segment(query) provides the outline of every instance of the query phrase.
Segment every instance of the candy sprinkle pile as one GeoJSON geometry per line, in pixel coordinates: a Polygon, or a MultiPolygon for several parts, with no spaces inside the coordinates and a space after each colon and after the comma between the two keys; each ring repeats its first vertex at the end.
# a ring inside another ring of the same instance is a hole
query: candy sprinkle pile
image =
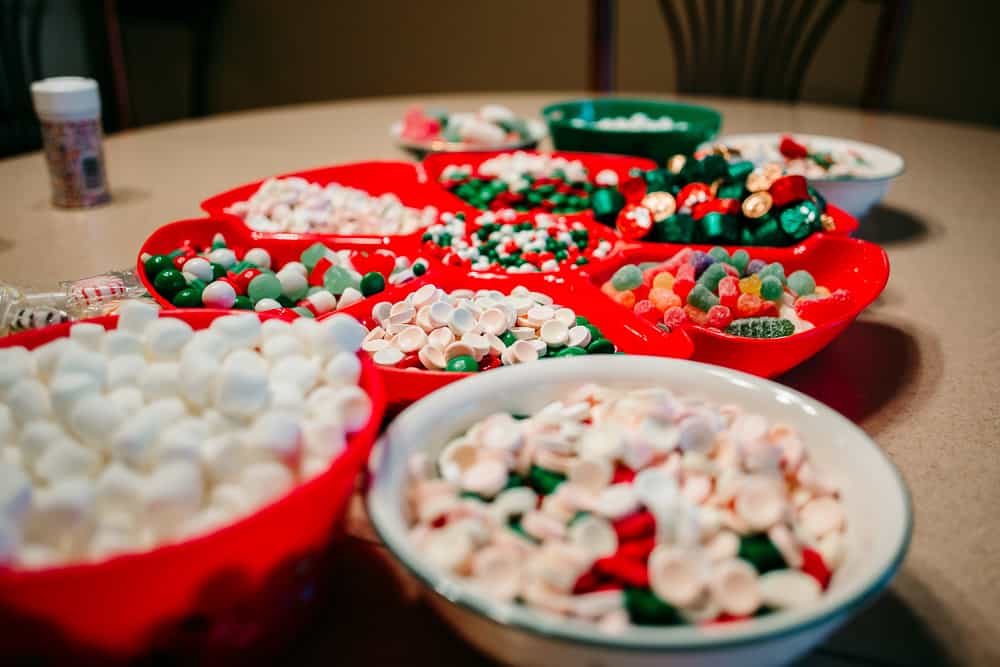
{"type": "Polygon", "coordinates": [[[267,179],[248,200],[234,203],[225,211],[241,218],[250,229],[263,232],[290,232],[353,235],[400,235],[412,233],[434,221],[438,211],[430,205],[421,210],[407,207],[392,192],[375,197],[362,190],[333,183],[323,186],[298,177],[267,179]]]}
{"type": "Polygon", "coordinates": [[[814,467],[794,430],[731,405],[717,406],[661,388],[621,390],[588,384],[526,418],[501,412],[489,416],[443,446],[432,458],[421,452],[411,460],[409,493],[410,538],[424,560],[483,594],[561,616],[592,622],[601,630],[620,633],[631,624],[656,626],[737,621],[768,613],[811,605],[821,597],[845,552],[845,513],[836,488],[814,467]]]}
{"type": "Polygon", "coordinates": [[[841,288],[833,292],[823,286],[818,286],[810,272],[799,270],[786,276],[783,265],[750,258],[746,250],[739,249],[730,254],[722,247],[714,247],[707,253],[689,248],[683,249],[665,263],[626,264],[601,286],[604,293],[645,319],[672,328],[692,323],[717,329],[736,336],[756,338],[784,337],[813,328],[814,323],[829,321],[846,314],[854,304],[850,294],[841,288]]]}
{"type": "Polygon", "coordinates": [[[479,209],[499,210],[509,208],[519,211],[544,210],[557,214],[577,212],[590,207],[590,194],[594,186],[588,179],[588,172],[580,161],[542,154],[532,154],[519,151],[512,153],[505,153],[484,161],[476,170],[470,165],[447,165],[439,179],[446,188],[464,201],[479,209]]]}
{"type": "Polygon", "coordinates": [[[358,385],[362,365],[356,353],[365,332],[356,320],[340,314],[321,322],[300,318],[292,323],[245,314],[218,317],[207,329],[196,331],[180,318],[159,317],[156,306],[131,300],[120,307],[117,329],[108,331],[96,323],[75,323],[68,335],[29,351],[20,346],[0,350],[0,387],[5,398],[0,403],[0,564],[21,568],[39,568],[97,560],[124,553],[139,552],[208,533],[243,518],[327,469],[345,448],[347,435],[365,426],[372,412],[371,399],[358,385]]]}
{"type": "Polygon", "coordinates": [[[613,247],[611,243],[592,234],[584,223],[542,213],[525,217],[508,210],[497,213],[487,212],[476,218],[474,230],[470,230],[463,213],[441,215],[441,222],[428,228],[423,237],[425,251],[451,266],[461,266],[480,271],[500,271],[510,273],[553,272],[565,266],[583,266],[592,260],[606,257],[613,247]]]}
{"type": "Polygon", "coordinates": [[[559,357],[616,352],[615,345],[605,338],[598,328],[572,310],[554,303],[550,296],[517,285],[508,295],[496,290],[455,290],[450,293],[428,283],[395,304],[384,300],[373,307],[372,316],[376,323],[365,338],[361,347],[372,355],[376,363],[385,366],[461,372],[476,372],[501,366],[532,362],[544,357],[559,357]]]}
{"type": "Polygon", "coordinates": [[[164,255],[142,255],[143,270],[157,292],[179,308],[199,307],[264,311],[289,307],[301,316],[313,317],[345,307],[384,290],[387,284],[400,284],[425,273],[427,261],[419,259],[414,262],[386,250],[333,250],[318,242],[303,251],[299,261],[287,262],[274,272],[270,254],[264,248],[251,248],[240,258],[228,247],[223,234],[216,234],[210,248],[196,248],[190,241],[164,255]]]}
{"type": "Polygon", "coordinates": [[[834,219],[826,213],[826,201],[800,175],[783,175],[781,165],[769,164],[758,167],[748,161],[728,162],[725,155],[713,153],[699,159],[671,158],[666,169],[639,170],[615,189],[601,188],[592,194],[594,217],[602,223],[615,226],[624,239],[654,242],[691,243],[754,246],[786,246],[795,244],[816,231],[835,229],[834,219]]]}

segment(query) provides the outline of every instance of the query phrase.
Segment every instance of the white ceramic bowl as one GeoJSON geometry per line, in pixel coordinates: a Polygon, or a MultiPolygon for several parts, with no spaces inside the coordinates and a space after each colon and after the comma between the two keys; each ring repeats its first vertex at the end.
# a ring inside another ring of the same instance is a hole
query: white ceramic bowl
{"type": "Polygon", "coordinates": [[[425,585],[432,606],[468,641],[500,661],[516,665],[642,666],[779,665],[788,663],[815,646],[886,587],[900,565],[910,541],[912,521],[908,494],[901,476],[872,440],[845,418],[816,401],[776,383],[720,367],[666,358],[613,355],[559,359],[495,370],[450,385],[413,404],[394,420],[372,458],[373,481],[368,494],[368,508],[374,527],[388,548],[425,585]],[[662,385],[684,393],[699,394],[717,403],[737,403],[755,412],[796,426],[813,460],[840,486],[847,517],[847,555],[820,602],[805,609],[779,612],[746,622],[707,627],[683,626],[660,628],[634,627],[619,635],[605,635],[588,625],[561,619],[518,605],[498,602],[470,591],[460,580],[437,570],[424,560],[408,539],[407,523],[403,513],[408,459],[417,450],[434,450],[479,419],[498,410],[529,414],[584,382],[624,386],[662,385]]]}
{"type": "MultiPolygon", "coordinates": [[[[809,179],[814,188],[824,197],[856,218],[862,217],[885,196],[892,181],[904,172],[904,159],[897,154],[882,147],[847,139],[816,135],[793,133],[791,137],[815,150],[836,152],[853,149],[872,165],[863,175],[814,177],[809,179]]],[[[703,146],[722,144],[727,146],[748,147],[750,151],[744,151],[744,156],[756,163],[780,160],[781,156],[777,149],[783,133],[755,133],[722,136],[703,146]]]]}

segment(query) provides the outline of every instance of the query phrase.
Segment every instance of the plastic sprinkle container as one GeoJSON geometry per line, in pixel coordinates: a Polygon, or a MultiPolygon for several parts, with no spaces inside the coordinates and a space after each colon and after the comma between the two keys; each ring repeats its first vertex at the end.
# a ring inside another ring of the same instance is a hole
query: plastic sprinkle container
{"type": "MultiPolygon", "coordinates": [[[[329,547],[337,534],[358,474],[366,460],[383,414],[384,394],[381,379],[364,356],[360,386],[370,397],[373,409],[368,424],[348,438],[346,450],[324,472],[243,519],[196,538],[147,551],[113,557],[105,561],[30,571],[0,570],[0,598],[5,630],[0,637],[0,656],[44,656],[55,661],[63,659],[103,661],[125,659],[156,649],[232,659],[289,631],[309,608],[329,547]]],[[[24,346],[30,349],[67,335],[71,325],[65,324],[6,337],[0,343],[1,347],[24,346]]],[[[197,331],[229,311],[164,311],[162,317],[183,319],[197,331]]],[[[117,315],[90,320],[110,329],[116,328],[117,315]]],[[[274,318],[275,314],[259,314],[262,319],[274,318]]]]}

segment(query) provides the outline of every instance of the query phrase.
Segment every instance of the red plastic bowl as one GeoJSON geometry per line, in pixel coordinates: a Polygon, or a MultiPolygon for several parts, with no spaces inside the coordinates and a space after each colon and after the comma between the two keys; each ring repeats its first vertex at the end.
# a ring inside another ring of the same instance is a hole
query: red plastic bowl
{"type": "MultiPolygon", "coordinates": [[[[507,293],[518,285],[552,296],[556,303],[571,308],[594,324],[619,350],[628,354],[642,354],[682,358],[690,358],[693,351],[691,339],[685,331],[677,331],[667,334],[650,323],[630,313],[623,313],[618,305],[613,303],[582,277],[574,279],[555,274],[529,274],[512,276],[471,273],[444,267],[436,273],[383,293],[377,298],[353,305],[341,311],[353,315],[370,329],[376,324],[370,312],[377,301],[398,301],[425,284],[433,284],[447,291],[458,289],[495,289],[507,293]]],[[[391,405],[410,403],[441,387],[470,375],[466,373],[395,368],[376,366],[386,388],[387,401],[391,405]]],[[[536,363],[545,363],[544,359],[536,363]]]]}
{"type": "MultiPolygon", "coordinates": [[[[332,182],[366,191],[375,197],[389,192],[395,194],[405,206],[416,208],[434,206],[440,211],[474,210],[442,188],[426,182],[419,166],[409,162],[389,161],[366,161],[321,167],[278,175],[273,178],[300,177],[308,181],[324,186],[332,182]]],[[[212,217],[225,217],[237,221],[243,226],[243,220],[235,215],[226,213],[226,209],[237,202],[247,200],[258,190],[264,179],[239,186],[201,201],[201,208],[212,217]]],[[[422,232],[394,237],[366,236],[342,236],[341,238],[359,239],[400,238],[419,237],[422,232]]],[[[301,236],[325,239],[339,236],[326,234],[310,234],[301,236]]],[[[259,233],[267,236],[272,233],[259,233]]]]}
{"type": "MultiPolygon", "coordinates": [[[[349,437],[347,449],[326,472],[301,485],[282,498],[231,525],[198,538],[141,553],[119,556],[102,562],[31,571],[0,570],[0,663],[27,657],[48,657],[58,664],[127,659],[151,650],[190,651],[199,656],[243,657],[248,646],[272,642],[276,634],[288,633],[291,620],[302,620],[322,571],[323,558],[339,532],[357,478],[368,456],[383,415],[385,396],[381,378],[366,354],[362,355],[361,385],[372,399],[373,414],[364,428],[349,437]]],[[[68,334],[70,323],[0,339],[0,347],[23,346],[32,348],[68,334]]],[[[162,316],[177,317],[200,329],[229,311],[202,310],[164,312],[162,316]]],[[[116,315],[89,320],[114,329],[116,315]]]]}
{"type": "MultiPolygon", "coordinates": [[[[795,366],[820,351],[847,327],[884,289],[889,277],[889,260],[883,248],[865,241],[820,233],[811,236],[798,245],[786,248],[764,247],[744,247],[750,256],[770,262],[781,262],[788,273],[801,269],[809,270],[818,283],[832,290],[844,288],[854,296],[854,307],[846,316],[834,320],[816,323],[813,329],[787,337],[774,339],[754,339],[735,336],[708,327],[693,325],[685,327],[694,342],[693,360],[725,366],[765,377],[774,377],[795,366]]],[[[707,251],[711,246],[697,245],[643,243],[621,247],[613,260],[590,275],[597,285],[603,283],[624,264],[666,260],[685,246],[707,251]]],[[[739,246],[728,246],[726,250],[735,251],[739,246]]],[[[614,303],[602,293],[608,303],[614,303]]]]}
{"type": "Polygon", "coordinates": [[[318,241],[334,250],[346,249],[365,250],[388,249],[397,254],[415,259],[420,253],[420,237],[341,237],[284,233],[280,234],[262,234],[248,229],[237,220],[223,217],[182,220],[169,223],[157,228],[143,243],[137,261],[137,274],[145,288],[156,301],[166,308],[176,308],[171,302],[159,294],[146,276],[142,261],[143,254],[166,254],[188,241],[199,247],[210,247],[213,236],[217,233],[223,234],[229,247],[240,256],[252,247],[261,247],[269,252],[274,268],[291,261],[298,261],[303,251],[318,241]]]}

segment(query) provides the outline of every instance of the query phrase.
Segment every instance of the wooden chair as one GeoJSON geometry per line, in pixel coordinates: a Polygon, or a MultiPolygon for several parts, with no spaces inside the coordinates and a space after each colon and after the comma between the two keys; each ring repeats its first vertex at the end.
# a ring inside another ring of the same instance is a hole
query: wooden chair
{"type": "MultiPolygon", "coordinates": [[[[799,98],[805,73],[820,43],[847,0],[658,0],[674,53],[678,92],[786,100],[793,101],[799,98]]],[[[909,11],[909,0],[864,0],[880,2],[881,8],[861,98],[861,107],[884,109],[897,63],[906,17],[909,11]]],[[[612,90],[613,49],[613,0],[592,0],[591,83],[593,89],[603,93],[612,90]]]]}

